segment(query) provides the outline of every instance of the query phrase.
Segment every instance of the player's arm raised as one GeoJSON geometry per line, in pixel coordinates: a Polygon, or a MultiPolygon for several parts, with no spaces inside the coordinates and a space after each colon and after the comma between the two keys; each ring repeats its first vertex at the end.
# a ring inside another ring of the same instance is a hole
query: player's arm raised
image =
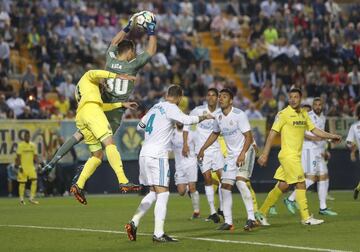
{"type": "Polygon", "coordinates": [[[130,18],[126,26],[119,32],[115,35],[111,41],[111,45],[113,46],[117,46],[122,40],[124,40],[128,32],[129,33],[131,31],[135,17],[136,17],[137,13],[130,18]]]}

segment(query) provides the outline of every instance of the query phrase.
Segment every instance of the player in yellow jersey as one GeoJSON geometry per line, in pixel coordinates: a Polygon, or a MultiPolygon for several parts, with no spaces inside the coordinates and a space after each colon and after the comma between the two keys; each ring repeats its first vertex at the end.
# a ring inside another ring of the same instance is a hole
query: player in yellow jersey
{"type": "Polygon", "coordinates": [[[296,200],[298,204],[302,222],[305,225],[318,225],[325,221],[313,218],[309,213],[307,202],[305,180],[303,169],[301,163],[301,158],[302,146],[304,139],[305,130],[311,131],[315,135],[323,139],[328,139],[337,142],[341,142],[341,136],[328,133],[315,127],[305,110],[300,107],[302,93],[300,89],[295,88],[290,90],[289,95],[289,106],[284,109],[277,114],[276,118],[268,137],[262,154],[257,161],[261,166],[265,166],[267,162],[269,154],[273,141],[277,134],[281,134],[281,150],[278,156],[280,162],[280,166],[276,171],[274,178],[279,180],[271,192],[270,191],[265,201],[259,210],[255,215],[256,219],[263,225],[269,225],[266,219],[270,207],[274,205],[282,194],[286,192],[290,185],[294,185],[296,193],[296,200]]]}
{"type": "Polygon", "coordinates": [[[90,70],[83,75],[76,87],[76,91],[75,96],[78,103],[78,106],[76,114],[76,125],[84,137],[85,143],[87,144],[92,155],[85,164],[82,172],[76,183],[70,188],[70,190],[78,201],[83,204],[87,204],[83,189],[86,181],[101,163],[103,155],[102,146],[104,146],[108,160],[118,179],[120,191],[139,190],[139,186],[129,182],[123,171],[123,167],[120,155],[113,141],[111,128],[103,110],[103,103],[99,89],[99,85],[102,79],[113,78],[134,78],[130,76],[120,75],[104,70],[90,70]]]}
{"type": "Polygon", "coordinates": [[[30,142],[30,135],[29,131],[25,131],[24,140],[19,143],[17,148],[16,155],[15,163],[19,168],[18,174],[17,176],[17,180],[19,184],[19,193],[20,203],[25,206],[24,198],[26,181],[30,180],[31,182],[30,195],[29,202],[33,204],[39,204],[39,202],[34,199],[36,195],[37,189],[37,175],[34,163],[38,162],[37,161],[37,152],[36,147],[34,143],[30,142]]]}

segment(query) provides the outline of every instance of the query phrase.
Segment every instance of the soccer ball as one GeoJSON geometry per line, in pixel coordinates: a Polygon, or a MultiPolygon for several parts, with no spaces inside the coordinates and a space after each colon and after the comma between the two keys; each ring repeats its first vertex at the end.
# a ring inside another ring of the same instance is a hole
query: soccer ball
{"type": "Polygon", "coordinates": [[[148,11],[143,11],[136,14],[135,23],[137,27],[146,30],[147,28],[147,23],[151,23],[152,22],[156,23],[156,19],[154,14],[152,12],[148,11]]]}

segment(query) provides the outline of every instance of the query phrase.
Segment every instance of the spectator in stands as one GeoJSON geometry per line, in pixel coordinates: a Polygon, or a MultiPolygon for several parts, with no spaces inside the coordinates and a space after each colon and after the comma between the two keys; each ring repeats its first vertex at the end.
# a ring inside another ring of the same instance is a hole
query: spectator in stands
{"type": "MultiPolygon", "coordinates": [[[[10,48],[9,44],[5,41],[2,35],[0,35],[0,61],[5,71],[8,72],[10,68],[10,48]]],[[[1,16],[1,12],[0,14],[1,16]]]]}
{"type": "Polygon", "coordinates": [[[58,109],[60,113],[64,116],[67,115],[68,112],[70,108],[70,102],[68,98],[63,95],[60,94],[59,96],[59,100],[55,101],[54,106],[54,107],[58,109]]]}
{"type": "Polygon", "coordinates": [[[354,89],[355,97],[359,97],[360,95],[359,91],[360,83],[360,72],[358,71],[358,67],[359,66],[355,65],[352,67],[352,71],[348,73],[348,80],[350,84],[353,88],[354,89]]]}
{"type": "Polygon", "coordinates": [[[263,117],[260,111],[256,109],[256,105],[254,103],[250,103],[249,107],[246,111],[245,109],[245,114],[247,115],[248,119],[263,119],[263,117]]]}
{"type": "Polygon", "coordinates": [[[242,92],[239,90],[237,90],[236,95],[233,100],[233,106],[242,110],[245,111],[247,110],[250,104],[250,100],[247,97],[243,96],[242,92]]]}
{"type": "Polygon", "coordinates": [[[263,70],[262,65],[259,61],[255,66],[255,70],[250,74],[250,80],[249,82],[254,101],[257,101],[259,97],[259,95],[264,84],[266,79],[266,75],[267,75],[265,70],[263,70]]]}
{"type": "Polygon", "coordinates": [[[30,64],[28,64],[26,68],[26,71],[22,78],[22,83],[27,82],[31,89],[32,88],[35,86],[36,77],[33,71],[33,66],[30,64]]]}
{"type": "Polygon", "coordinates": [[[55,73],[53,77],[52,78],[51,85],[56,88],[57,87],[59,87],[61,83],[65,82],[65,78],[63,73],[63,69],[61,65],[59,64],[57,64],[55,69],[55,73]]]}
{"type": "Polygon", "coordinates": [[[250,17],[252,21],[256,20],[260,17],[259,16],[261,9],[260,5],[257,0],[250,0],[250,3],[248,4],[246,14],[250,17]]]}
{"type": "Polygon", "coordinates": [[[1,93],[0,94],[0,119],[6,119],[10,109],[6,102],[5,97],[5,95],[1,93]]]}
{"type": "Polygon", "coordinates": [[[109,20],[104,18],[103,25],[100,29],[102,37],[106,45],[110,43],[112,39],[115,35],[116,34],[116,30],[114,26],[111,26],[109,20]]]}
{"type": "Polygon", "coordinates": [[[4,5],[0,4],[0,29],[1,29],[5,27],[5,23],[8,22],[10,22],[10,17],[8,13],[4,8],[3,10],[3,6],[4,5]]]}
{"type": "Polygon", "coordinates": [[[266,42],[270,44],[274,44],[277,39],[279,38],[278,33],[278,32],[274,26],[274,25],[271,21],[269,25],[264,31],[263,34],[266,42]]]}
{"type": "Polygon", "coordinates": [[[266,0],[262,2],[260,6],[261,8],[261,10],[266,17],[269,18],[273,16],[276,12],[278,8],[278,4],[275,1],[271,0],[266,0]]]}
{"type": "Polygon", "coordinates": [[[232,64],[233,67],[237,70],[245,71],[247,68],[247,66],[246,59],[242,50],[238,44],[238,40],[233,38],[231,46],[229,48],[227,53],[227,57],[232,64]]]}
{"type": "Polygon", "coordinates": [[[92,19],[91,18],[88,22],[88,26],[85,30],[85,31],[84,35],[87,42],[90,43],[94,35],[97,35],[100,40],[102,40],[102,36],[101,31],[96,25],[95,21],[92,19]]]}
{"type": "Polygon", "coordinates": [[[0,32],[1,36],[3,36],[4,40],[9,44],[10,48],[18,48],[18,45],[16,45],[16,35],[17,29],[11,26],[10,24],[10,20],[6,20],[8,21],[5,21],[5,25],[4,29],[1,29],[0,32]]]}
{"type": "Polygon", "coordinates": [[[17,117],[22,114],[26,105],[24,100],[23,99],[19,97],[17,92],[13,92],[12,95],[6,102],[10,109],[14,111],[15,116],[17,117]]]}
{"type": "Polygon", "coordinates": [[[74,20],[74,24],[69,30],[69,36],[71,37],[75,44],[79,44],[80,38],[84,37],[85,35],[85,29],[80,25],[80,21],[78,20],[74,20]]]}
{"type": "Polygon", "coordinates": [[[211,2],[209,3],[207,3],[206,8],[207,15],[209,15],[211,19],[214,19],[215,17],[220,15],[221,13],[221,9],[219,5],[215,0],[211,0],[211,2]]]}
{"type": "Polygon", "coordinates": [[[210,18],[207,14],[207,5],[205,0],[199,0],[194,3],[195,27],[195,29],[199,31],[203,31],[209,26],[210,18]]]}
{"type": "Polygon", "coordinates": [[[24,119],[28,120],[29,119],[33,119],[35,118],[30,107],[29,106],[25,106],[22,114],[21,114],[16,118],[19,119],[24,119]]]}
{"type": "Polygon", "coordinates": [[[60,95],[71,101],[73,101],[76,88],[75,84],[73,84],[73,79],[71,75],[70,74],[66,74],[65,76],[65,80],[64,81],[60,83],[60,85],[56,88],[60,95]]]}

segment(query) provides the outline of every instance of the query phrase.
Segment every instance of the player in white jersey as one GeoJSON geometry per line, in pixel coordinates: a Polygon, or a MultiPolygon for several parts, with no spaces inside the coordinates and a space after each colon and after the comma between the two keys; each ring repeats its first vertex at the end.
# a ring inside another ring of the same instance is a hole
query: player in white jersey
{"type": "Polygon", "coordinates": [[[150,192],[144,197],[131,221],[125,226],[129,239],[135,242],[137,227],[141,218],[155,201],[154,216],[155,214],[155,226],[154,230],[153,241],[158,242],[172,242],[177,240],[167,236],[164,232],[164,225],[167,209],[167,204],[169,196],[169,179],[170,173],[168,159],[168,153],[170,149],[170,142],[174,129],[175,122],[179,122],[186,125],[200,122],[206,119],[213,119],[213,116],[209,114],[198,116],[189,116],[182,113],[178,106],[183,94],[182,88],[177,85],[171,85],[168,89],[165,100],[154,105],[141,120],[137,128],[145,130],[145,137],[139,157],[140,174],[139,177],[140,183],[150,188],[150,192]]]}
{"type": "Polygon", "coordinates": [[[196,184],[198,177],[197,160],[195,152],[195,145],[194,132],[190,131],[188,135],[188,140],[189,152],[186,158],[182,155],[183,145],[183,124],[179,123],[176,123],[176,128],[173,133],[171,140],[171,146],[174,154],[175,160],[175,183],[177,187],[178,192],[182,197],[188,192],[192,202],[193,210],[193,214],[191,219],[195,219],[200,217],[199,193],[196,188],[196,184]]]}
{"type": "MultiPolygon", "coordinates": [[[[355,162],[357,160],[356,156],[356,152],[358,149],[360,154],[360,107],[359,105],[356,109],[356,115],[358,119],[358,121],[352,124],[349,130],[348,135],[346,139],[347,145],[350,148],[351,152],[350,157],[351,161],[355,162]]],[[[355,186],[353,197],[356,200],[358,197],[360,190],[360,181],[356,187],[355,186]]]]}
{"type": "Polygon", "coordinates": [[[221,180],[221,191],[223,199],[223,208],[225,223],[218,227],[218,230],[233,230],[232,211],[232,188],[235,183],[242,196],[248,215],[248,220],[244,228],[245,230],[249,230],[256,226],[253,204],[251,193],[246,183],[250,179],[252,172],[255,159],[255,151],[252,145],[253,139],[250,124],[246,115],[243,111],[232,106],[233,98],[233,93],[228,89],[224,89],[220,91],[219,100],[219,104],[221,108],[221,113],[218,113],[215,117],[213,131],[200,150],[198,156],[200,160],[204,157],[204,153],[207,148],[213,144],[222,132],[227,149],[228,155],[225,162],[225,166],[222,173],[221,180]]]}
{"type": "MultiPolygon", "coordinates": [[[[327,208],[326,200],[328,191],[329,183],[328,169],[326,162],[330,157],[330,153],[326,149],[326,141],[314,135],[312,132],[306,131],[305,134],[305,138],[302,151],[302,164],[304,171],[306,188],[308,188],[312,185],[317,182],[320,207],[319,214],[333,216],[337,215],[337,213],[327,208]]],[[[309,117],[316,127],[322,130],[325,130],[326,118],[323,114],[323,103],[320,97],[316,97],[313,101],[312,111],[308,113],[309,117]]],[[[284,203],[289,211],[294,215],[296,210],[295,199],[295,190],[289,197],[284,199],[284,203]]]]}
{"type": "MultiPolygon", "coordinates": [[[[220,149],[220,145],[218,141],[216,141],[205,151],[204,157],[202,161],[199,165],[201,171],[204,177],[205,192],[208,202],[210,209],[210,214],[206,221],[212,221],[217,224],[220,220],[220,219],[216,211],[214,201],[214,191],[212,177],[211,172],[216,171],[219,178],[221,177],[221,171],[224,166],[224,158],[220,149]]],[[[217,108],[218,98],[218,90],[214,88],[210,88],[207,92],[206,101],[207,101],[207,105],[198,106],[191,111],[189,115],[197,115],[197,116],[209,113],[215,116],[218,113],[220,113],[220,108],[217,108]]],[[[195,151],[197,155],[200,149],[203,145],[213,130],[213,120],[206,120],[206,121],[199,123],[196,128],[195,151]]],[[[187,157],[189,150],[187,138],[190,129],[185,125],[183,132],[184,140],[183,155],[187,157]]],[[[219,197],[220,205],[218,213],[221,213],[221,194],[219,193],[219,197]]],[[[219,187],[219,191],[220,193],[220,185],[219,187]]]]}

